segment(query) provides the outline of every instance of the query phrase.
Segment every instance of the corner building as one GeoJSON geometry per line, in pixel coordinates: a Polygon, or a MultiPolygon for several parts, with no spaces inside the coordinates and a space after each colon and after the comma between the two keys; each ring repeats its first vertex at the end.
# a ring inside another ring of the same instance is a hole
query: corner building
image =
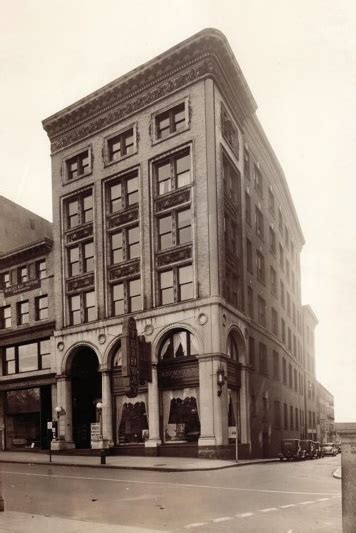
{"type": "Polygon", "coordinates": [[[102,403],[102,441],[98,445],[113,448],[117,453],[233,457],[237,430],[240,457],[276,455],[282,437],[298,437],[305,432],[304,374],[299,257],[304,240],[284,175],[256,116],[256,104],[225,37],[215,29],[207,29],[42,122],[51,142],[53,193],[56,332],[54,340],[59,436],[55,446],[60,449],[93,447],[89,425],[98,420],[97,403],[102,403]],[[122,357],[121,337],[124,317],[134,316],[139,334],[152,346],[152,380],[141,384],[136,398],[128,398],[121,387],[122,357]]]}

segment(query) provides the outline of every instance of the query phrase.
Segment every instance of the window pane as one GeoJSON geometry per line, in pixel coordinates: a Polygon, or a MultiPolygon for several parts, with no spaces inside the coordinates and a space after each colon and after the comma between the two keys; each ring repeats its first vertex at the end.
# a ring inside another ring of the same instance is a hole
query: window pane
{"type": "Polygon", "coordinates": [[[190,264],[189,266],[178,268],[179,288],[179,298],[181,301],[193,298],[193,294],[192,271],[192,267],[190,264]]]}
{"type": "Polygon", "coordinates": [[[93,199],[92,194],[88,196],[84,197],[83,202],[83,221],[84,223],[93,221],[93,199]]]}
{"type": "Polygon", "coordinates": [[[167,216],[159,219],[159,249],[163,250],[172,246],[172,219],[171,215],[167,216]]]}
{"type": "Polygon", "coordinates": [[[122,192],[121,183],[117,183],[117,184],[111,186],[110,189],[110,208],[111,212],[119,211],[122,207],[122,192]]]}
{"type": "Polygon", "coordinates": [[[128,230],[129,255],[129,259],[140,256],[140,251],[139,238],[140,238],[138,226],[128,230]]]}
{"type": "Polygon", "coordinates": [[[178,244],[182,244],[187,242],[191,242],[192,238],[191,233],[191,214],[190,209],[178,212],[178,244]]]}
{"type": "Polygon", "coordinates": [[[139,198],[138,197],[138,178],[137,176],[127,180],[127,204],[129,205],[133,205],[133,204],[138,202],[139,198]]]}
{"type": "Polygon", "coordinates": [[[79,209],[78,202],[76,199],[75,201],[69,202],[68,205],[68,224],[69,228],[75,227],[75,226],[79,224],[79,209]]]}
{"type": "Polygon", "coordinates": [[[163,194],[170,191],[171,189],[171,171],[170,162],[167,162],[162,164],[158,165],[157,170],[158,188],[158,192],[159,194],[163,194]]]}
{"type": "Polygon", "coordinates": [[[173,287],[173,272],[171,269],[170,271],[162,272],[160,275],[160,285],[162,289],[164,288],[173,287]]]}
{"type": "Polygon", "coordinates": [[[139,279],[137,280],[133,280],[129,282],[129,311],[133,312],[139,310],[141,307],[141,284],[139,279]]]}
{"type": "Polygon", "coordinates": [[[120,233],[116,233],[111,236],[112,258],[112,262],[115,263],[119,262],[123,260],[122,237],[122,232],[118,232],[120,233]]]}
{"type": "Polygon", "coordinates": [[[38,370],[38,347],[37,343],[30,343],[32,344],[20,345],[18,347],[19,368],[19,372],[23,372],[33,370],[38,370]]]}
{"type": "Polygon", "coordinates": [[[190,182],[190,158],[189,154],[187,154],[176,159],[176,166],[177,184],[177,188],[182,187],[189,184],[190,182]]]}
{"type": "Polygon", "coordinates": [[[84,268],[85,272],[90,272],[94,270],[94,253],[93,242],[89,242],[91,243],[86,243],[84,246],[84,255],[85,261],[84,268]]]}
{"type": "Polygon", "coordinates": [[[187,334],[184,330],[180,332],[173,335],[173,349],[174,357],[179,357],[186,356],[188,355],[187,344],[187,334]]]}
{"type": "Polygon", "coordinates": [[[169,288],[165,289],[162,289],[161,292],[161,304],[164,305],[175,302],[174,301],[174,295],[173,288],[169,288]]]}
{"type": "Polygon", "coordinates": [[[70,260],[70,270],[69,274],[72,276],[79,274],[79,249],[78,247],[74,247],[69,250],[70,260]]]}
{"type": "Polygon", "coordinates": [[[170,271],[162,272],[160,275],[161,298],[161,304],[163,305],[174,302],[173,279],[173,272],[171,269],[170,271]]]}
{"type": "Polygon", "coordinates": [[[170,118],[168,113],[165,113],[160,115],[156,118],[157,130],[157,134],[158,138],[166,137],[166,136],[170,134],[170,118]]]}
{"type": "Polygon", "coordinates": [[[185,126],[185,108],[184,104],[181,104],[175,109],[173,114],[174,118],[174,122],[175,130],[178,131],[184,128],[185,126]]]}
{"type": "Polygon", "coordinates": [[[91,321],[96,319],[96,306],[95,293],[96,292],[92,291],[91,292],[85,293],[84,297],[85,299],[85,317],[86,321],[91,321]]]}
{"type": "Polygon", "coordinates": [[[119,315],[124,313],[124,287],[122,283],[116,285],[114,285],[112,289],[113,307],[112,311],[114,315],[119,315]]]}

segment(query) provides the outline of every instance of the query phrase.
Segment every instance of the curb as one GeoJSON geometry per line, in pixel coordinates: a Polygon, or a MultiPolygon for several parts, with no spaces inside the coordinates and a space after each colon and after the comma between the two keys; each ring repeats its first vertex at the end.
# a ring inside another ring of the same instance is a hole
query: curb
{"type": "Polygon", "coordinates": [[[333,472],[333,474],[332,474],[334,478],[338,479],[342,479],[341,467],[338,468],[338,469],[333,472]]]}
{"type": "Polygon", "coordinates": [[[38,461],[34,462],[28,461],[29,462],[10,459],[8,460],[0,459],[0,463],[17,464],[25,464],[33,466],[40,465],[59,467],[68,467],[91,468],[107,469],[147,471],[164,472],[193,472],[206,471],[221,470],[246,466],[275,463],[280,461],[277,459],[273,459],[260,462],[255,462],[251,461],[246,462],[220,466],[215,467],[189,468],[143,466],[141,466],[110,465],[110,464],[103,465],[99,464],[60,463],[45,461],[38,461]]]}

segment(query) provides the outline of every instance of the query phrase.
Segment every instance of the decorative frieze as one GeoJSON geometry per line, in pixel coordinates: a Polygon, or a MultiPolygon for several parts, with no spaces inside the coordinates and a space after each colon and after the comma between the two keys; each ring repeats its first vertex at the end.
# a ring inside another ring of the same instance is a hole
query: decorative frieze
{"type": "Polygon", "coordinates": [[[79,241],[92,236],[93,234],[93,225],[92,224],[76,229],[76,230],[66,234],[66,244],[71,244],[74,242],[79,241]]]}
{"type": "Polygon", "coordinates": [[[9,286],[11,287],[4,288],[4,294],[5,298],[8,297],[21,293],[22,293],[35,289],[39,288],[41,286],[41,282],[40,279],[31,279],[27,281],[22,283],[18,283],[14,285],[9,286]]]}
{"type": "Polygon", "coordinates": [[[112,215],[109,219],[109,228],[113,228],[138,220],[139,216],[139,209],[135,208],[112,215]]]}
{"type": "Polygon", "coordinates": [[[113,267],[109,270],[109,280],[111,281],[115,281],[119,279],[129,277],[139,273],[140,271],[140,264],[139,260],[136,261],[128,264],[126,263],[122,265],[113,267]]]}
{"type": "Polygon", "coordinates": [[[190,244],[189,246],[182,248],[169,251],[161,253],[156,257],[157,268],[169,265],[179,262],[187,260],[192,258],[192,248],[190,244]]]}
{"type": "Polygon", "coordinates": [[[170,209],[176,206],[190,201],[191,197],[191,190],[189,187],[188,189],[170,194],[162,198],[157,198],[155,202],[155,213],[166,209],[170,209]]]}
{"type": "Polygon", "coordinates": [[[89,274],[91,275],[87,275],[84,277],[76,278],[72,280],[68,280],[67,282],[66,289],[68,293],[73,292],[75,292],[85,290],[94,286],[94,274],[89,274]]]}

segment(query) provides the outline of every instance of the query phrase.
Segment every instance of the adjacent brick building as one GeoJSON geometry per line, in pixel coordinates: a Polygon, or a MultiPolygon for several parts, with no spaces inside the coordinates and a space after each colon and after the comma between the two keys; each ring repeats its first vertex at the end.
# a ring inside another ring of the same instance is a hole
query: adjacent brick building
{"type": "Polygon", "coordinates": [[[168,455],[233,456],[237,432],[240,456],[271,456],[279,451],[281,438],[305,436],[316,427],[316,421],[306,422],[305,379],[315,381],[315,376],[305,364],[304,317],[301,301],[300,255],[304,239],[283,171],[256,117],[256,103],[225,37],[217,30],[205,30],[42,122],[51,142],[53,198],[54,285],[56,325],[53,344],[53,367],[56,373],[56,403],[60,430],[54,448],[110,446],[118,453],[139,453],[168,455]],[[127,397],[122,378],[125,358],[123,324],[127,316],[134,317],[140,338],[151,345],[152,364],[148,379],[141,381],[136,397],[127,397]],[[101,419],[99,442],[90,430],[101,419]]]}

